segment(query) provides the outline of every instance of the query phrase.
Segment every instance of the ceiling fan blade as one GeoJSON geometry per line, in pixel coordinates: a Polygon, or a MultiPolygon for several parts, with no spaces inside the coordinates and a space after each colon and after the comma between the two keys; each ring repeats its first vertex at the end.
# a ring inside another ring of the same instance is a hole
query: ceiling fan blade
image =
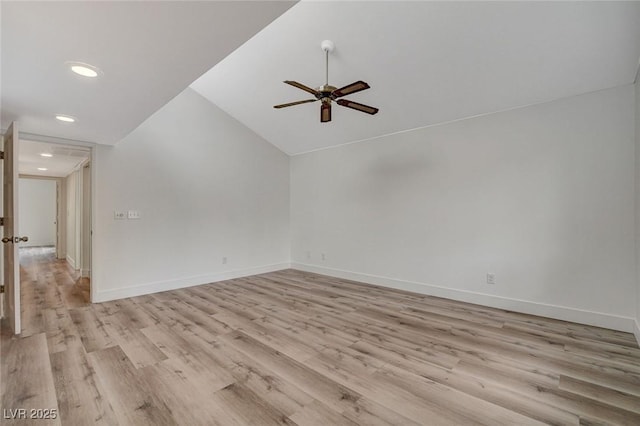
{"type": "Polygon", "coordinates": [[[339,105],[357,110],[363,112],[373,115],[377,113],[380,109],[344,99],[340,99],[336,101],[339,105]]]}
{"type": "Polygon", "coordinates": [[[319,93],[317,90],[313,89],[295,81],[291,81],[287,80],[283,82],[305,91],[314,95],[319,95],[319,93]]]}
{"type": "Polygon", "coordinates": [[[323,102],[321,106],[321,122],[327,122],[331,121],[331,104],[327,102],[323,102]]]}
{"type": "Polygon", "coordinates": [[[288,103],[277,105],[276,105],[273,107],[277,109],[282,108],[297,105],[306,103],[315,102],[319,100],[317,99],[307,99],[309,100],[305,100],[288,103]]]}
{"type": "Polygon", "coordinates": [[[358,81],[338,89],[334,90],[331,94],[332,98],[334,99],[354,93],[371,88],[366,82],[362,81],[358,81]]]}

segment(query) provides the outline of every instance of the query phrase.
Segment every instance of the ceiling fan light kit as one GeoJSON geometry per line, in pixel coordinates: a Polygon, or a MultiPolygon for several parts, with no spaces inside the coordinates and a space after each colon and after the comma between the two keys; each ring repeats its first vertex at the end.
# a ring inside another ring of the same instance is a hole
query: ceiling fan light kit
{"type": "Polygon", "coordinates": [[[344,99],[337,99],[344,96],[371,88],[366,82],[360,80],[338,89],[328,83],[328,56],[335,48],[334,43],[328,39],[321,42],[321,47],[325,54],[325,66],[326,75],[325,84],[315,89],[309,87],[295,81],[285,80],[285,83],[305,91],[313,95],[316,99],[310,99],[282,104],[273,106],[277,109],[312,102],[321,101],[320,117],[320,121],[324,123],[331,121],[331,110],[332,102],[335,101],[339,105],[372,115],[376,114],[379,110],[377,108],[344,99]]]}

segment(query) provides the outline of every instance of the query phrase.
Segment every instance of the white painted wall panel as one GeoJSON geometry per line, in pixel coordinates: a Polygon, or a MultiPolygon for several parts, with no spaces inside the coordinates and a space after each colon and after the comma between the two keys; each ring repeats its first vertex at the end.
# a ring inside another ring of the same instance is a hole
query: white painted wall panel
{"type": "Polygon", "coordinates": [[[224,278],[288,266],[290,257],[289,220],[289,157],[280,151],[192,90],[187,89],[152,116],[115,147],[98,146],[95,166],[96,180],[96,205],[94,233],[93,272],[97,301],[209,282],[224,278]],[[124,211],[135,210],[141,212],[141,220],[114,220],[114,210],[124,211]]]}
{"type": "Polygon", "coordinates": [[[497,306],[631,330],[635,313],[634,198],[634,93],[631,85],[528,107],[469,119],[292,157],[291,163],[292,261],[294,266],[391,285],[497,306]],[[486,273],[496,273],[497,284],[486,284],[486,273]]]}
{"type": "Polygon", "coordinates": [[[56,181],[52,180],[21,178],[19,181],[19,220],[20,236],[29,236],[29,241],[25,243],[20,243],[20,247],[45,246],[51,246],[55,245],[56,239],[56,181]]]}

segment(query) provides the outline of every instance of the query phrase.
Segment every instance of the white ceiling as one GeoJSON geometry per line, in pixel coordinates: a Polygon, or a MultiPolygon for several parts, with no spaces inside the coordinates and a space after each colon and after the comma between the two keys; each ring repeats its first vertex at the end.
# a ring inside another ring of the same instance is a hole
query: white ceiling
{"type": "Polygon", "coordinates": [[[88,148],[74,146],[70,146],[26,140],[20,140],[19,163],[19,173],[22,175],[29,175],[53,177],[65,177],[69,174],[84,161],[89,158],[90,152],[88,148]],[[53,157],[41,157],[41,153],[51,154],[53,157]],[[46,168],[46,171],[37,170],[39,168],[46,168]]]}
{"type": "Polygon", "coordinates": [[[477,115],[584,93],[633,82],[640,55],[640,2],[303,2],[292,8],[195,82],[192,87],[260,135],[289,154],[293,154],[477,115]],[[319,46],[323,39],[331,39],[337,46],[330,58],[330,84],[339,87],[361,79],[369,83],[372,88],[345,98],[380,108],[380,113],[372,116],[334,105],[332,123],[319,123],[319,102],[277,110],[272,105],[311,98],[307,93],[282,83],[283,80],[295,80],[312,87],[324,84],[324,55],[319,46]]]}
{"type": "Polygon", "coordinates": [[[243,43],[293,4],[289,1],[174,2],[94,2],[15,2],[1,1],[2,128],[6,129],[11,121],[20,120],[22,132],[106,144],[116,143],[158,109],[183,90],[194,80],[243,43]],[[65,65],[65,61],[80,61],[99,67],[105,75],[96,79],[82,78],[72,73],[65,65]],[[53,116],[59,113],[76,116],[78,122],[71,124],[59,123],[53,116]]]}

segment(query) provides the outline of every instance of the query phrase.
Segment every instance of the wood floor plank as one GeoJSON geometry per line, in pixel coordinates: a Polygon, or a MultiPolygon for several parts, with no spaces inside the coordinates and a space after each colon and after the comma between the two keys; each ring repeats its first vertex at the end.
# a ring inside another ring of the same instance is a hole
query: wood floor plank
{"type": "Polygon", "coordinates": [[[228,386],[215,393],[210,402],[219,407],[223,407],[224,411],[232,416],[237,424],[242,425],[251,425],[256,424],[268,426],[273,425],[282,425],[295,426],[296,423],[290,421],[288,417],[273,406],[269,404],[256,393],[242,384],[235,383],[228,386]]]}
{"type": "Polygon", "coordinates": [[[341,414],[334,411],[330,408],[318,401],[314,401],[303,408],[290,417],[290,419],[300,426],[325,426],[329,424],[331,425],[350,426],[357,426],[358,423],[354,422],[341,414]]]}
{"type": "Polygon", "coordinates": [[[170,410],[177,423],[181,424],[198,425],[223,424],[226,419],[220,412],[219,407],[213,406],[211,400],[215,392],[233,383],[233,379],[217,377],[213,374],[198,367],[202,365],[187,357],[171,358],[157,364],[140,369],[140,373],[158,398],[163,401],[170,410]]]}
{"type": "Polygon", "coordinates": [[[178,315],[184,320],[186,320],[185,324],[195,324],[208,330],[213,331],[217,334],[222,334],[230,332],[232,330],[227,324],[216,319],[213,315],[220,312],[216,309],[212,314],[208,314],[208,310],[203,311],[184,301],[176,299],[171,299],[163,302],[163,305],[178,315]]]}
{"type": "Polygon", "coordinates": [[[514,392],[513,388],[502,387],[492,382],[483,380],[458,372],[455,366],[451,369],[444,368],[428,363],[416,358],[390,350],[384,347],[366,342],[358,342],[350,347],[380,360],[384,360],[389,364],[477,398],[483,399],[494,404],[548,424],[561,425],[579,425],[579,417],[566,410],[526,397],[522,393],[514,392]]]}
{"type": "Polygon", "coordinates": [[[261,424],[460,425],[475,424],[640,425],[640,348],[631,334],[392,289],[295,270],[286,270],[98,304],[88,304],[88,283],[49,248],[21,248],[22,290],[26,334],[11,338],[3,321],[0,335],[2,408],[51,405],[60,411],[53,424],[254,425],[261,424]]]}
{"type": "Polygon", "coordinates": [[[81,345],[74,345],[63,351],[56,352],[50,355],[60,413],[61,424],[79,425],[86,423],[98,425],[118,425],[114,411],[99,383],[95,371],[88,361],[86,353],[81,345]]]}
{"type": "Polygon", "coordinates": [[[226,342],[261,364],[266,368],[298,387],[308,394],[322,402],[338,412],[342,412],[354,404],[361,395],[308,368],[303,364],[296,361],[276,350],[260,342],[241,332],[235,332],[220,337],[226,342]]]}
{"type": "Polygon", "coordinates": [[[105,318],[105,326],[116,342],[136,368],[141,368],[146,366],[153,365],[166,359],[168,357],[156,346],[137,328],[117,328],[113,323],[109,323],[105,318]]]}
{"type": "Polygon", "coordinates": [[[358,401],[358,404],[348,408],[341,413],[343,416],[360,425],[375,426],[414,426],[425,423],[414,421],[401,414],[373,401],[363,395],[358,401]]]}
{"type": "MultiPolygon", "coordinates": [[[[377,374],[375,368],[373,369],[365,363],[361,365],[353,356],[347,361],[344,356],[333,357],[327,354],[322,354],[315,358],[308,360],[306,364],[316,372],[331,379],[348,389],[352,389],[360,395],[381,405],[390,410],[407,417],[415,422],[421,422],[425,419],[429,419],[435,424],[483,424],[449,409],[445,406],[439,406],[428,399],[422,398],[405,387],[397,385],[377,374]]],[[[343,412],[349,411],[347,407],[343,412]]]]}
{"type": "Polygon", "coordinates": [[[184,289],[182,289],[175,292],[176,300],[180,301],[189,305],[196,310],[204,313],[207,315],[212,315],[219,312],[219,310],[210,304],[207,300],[184,289]]]}
{"type": "Polygon", "coordinates": [[[376,374],[384,377],[386,382],[397,386],[406,390],[424,400],[441,407],[446,407],[446,416],[452,416],[452,412],[457,416],[454,421],[458,424],[467,423],[475,423],[489,425],[541,425],[545,423],[532,418],[504,408],[480,398],[476,398],[472,396],[440,384],[429,379],[390,365],[386,365],[376,374]]]}
{"type": "Polygon", "coordinates": [[[109,333],[103,323],[92,309],[87,306],[82,308],[75,308],[69,310],[73,323],[77,329],[86,352],[90,352],[107,348],[116,345],[115,339],[109,333]]]}
{"type": "Polygon", "coordinates": [[[618,391],[593,383],[587,382],[567,376],[560,375],[559,389],[589,398],[593,400],[626,410],[630,411],[636,414],[628,417],[633,417],[640,422],[640,417],[636,416],[638,414],[640,414],[640,405],[637,396],[618,391]]]}
{"type": "Polygon", "coordinates": [[[358,340],[355,337],[330,328],[314,324],[303,317],[289,312],[288,315],[268,316],[255,320],[254,321],[260,324],[268,324],[271,328],[276,328],[294,337],[299,340],[303,340],[306,344],[314,348],[315,350],[320,351],[328,347],[337,347],[348,346],[358,340]]]}
{"type": "MultiPolygon", "coordinates": [[[[234,379],[227,367],[233,367],[232,363],[225,364],[211,354],[207,350],[207,346],[202,344],[203,340],[199,339],[197,332],[191,334],[191,338],[186,334],[179,335],[178,332],[163,326],[156,326],[143,329],[141,331],[148,339],[171,359],[177,359],[185,366],[189,367],[205,376],[209,376],[213,386],[218,389],[234,382],[234,379]]],[[[193,332],[198,327],[194,327],[189,331],[193,332]]]]}
{"type": "MultiPolygon", "coordinates": [[[[2,410],[11,410],[24,409],[28,415],[31,409],[41,409],[58,411],[57,401],[52,368],[48,354],[47,339],[45,333],[40,333],[17,339],[3,339],[0,351],[2,362],[2,410]]],[[[39,424],[54,425],[60,425],[60,418],[57,414],[54,419],[48,419],[38,420],[39,424]]],[[[28,418],[12,420],[12,424],[23,425],[32,424],[34,420],[28,418]]]]}
{"type": "Polygon", "coordinates": [[[223,350],[225,355],[234,360],[234,367],[229,368],[237,383],[241,384],[257,393],[263,399],[278,410],[288,416],[298,411],[315,399],[298,387],[278,376],[242,353],[229,350],[232,348],[226,347],[223,350]]]}
{"type": "Polygon", "coordinates": [[[90,286],[89,279],[84,277],[78,277],[75,281],[64,286],[60,286],[60,295],[66,307],[70,308],[77,307],[81,307],[85,305],[86,301],[90,299],[90,286]]]}
{"type": "Polygon", "coordinates": [[[104,316],[112,315],[128,307],[136,308],[136,303],[130,298],[125,299],[121,299],[110,301],[105,302],[92,305],[92,309],[96,314],[100,318],[104,316]]]}
{"type": "Polygon", "coordinates": [[[505,374],[504,368],[498,367],[492,367],[471,363],[467,363],[463,361],[455,368],[481,380],[498,384],[530,398],[578,415],[581,423],[587,420],[591,422],[605,421],[610,424],[623,425],[631,425],[640,423],[640,419],[636,414],[599,401],[590,399],[574,393],[561,390],[558,384],[541,383],[536,381],[540,376],[524,380],[519,376],[505,374]]]}
{"type": "Polygon", "coordinates": [[[627,370],[623,371],[617,366],[575,355],[569,361],[566,354],[555,351],[544,351],[535,345],[531,345],[526,342],[506,342],[501,339],[494,339],[489,335],[484,336],[470,330],[460,330],[445,325],[430,324],[404,318],[401,313],[389,313],[378,310],[369,309],[361,313],[349,315],[362,316],[365,323],[383,332],[412,335],[419,339],[421,335],[429,335],[436,339],[464,348],[498,354],[504,357],[556,371],[564,371],[574,377],[586,380],[604,383],[613,388],[640,396],[640,376],[634,373],[634,366],[628,366],[627,370]],[[392,326],[384,325],[380,328],[380,324],[392,324],[392,326]]]}
{"type": "Polygon", "coordinates": [[[120,424],[148,425],[178,425],[169,408],[152,390],[142,375],[133,365],[118,345],[108,348],[91,352],[87,356],[93,365],[101,383],[102,388],[109,399],[120,424]]]}
{"type": "Polygon", "coordinates": [[[80,337],[68,311],[66,308],[51,308],[44,310],[43,314],[49,351],[50,353],[54,353],[67,350],[72,347],[82,345],[80,337]]]}

